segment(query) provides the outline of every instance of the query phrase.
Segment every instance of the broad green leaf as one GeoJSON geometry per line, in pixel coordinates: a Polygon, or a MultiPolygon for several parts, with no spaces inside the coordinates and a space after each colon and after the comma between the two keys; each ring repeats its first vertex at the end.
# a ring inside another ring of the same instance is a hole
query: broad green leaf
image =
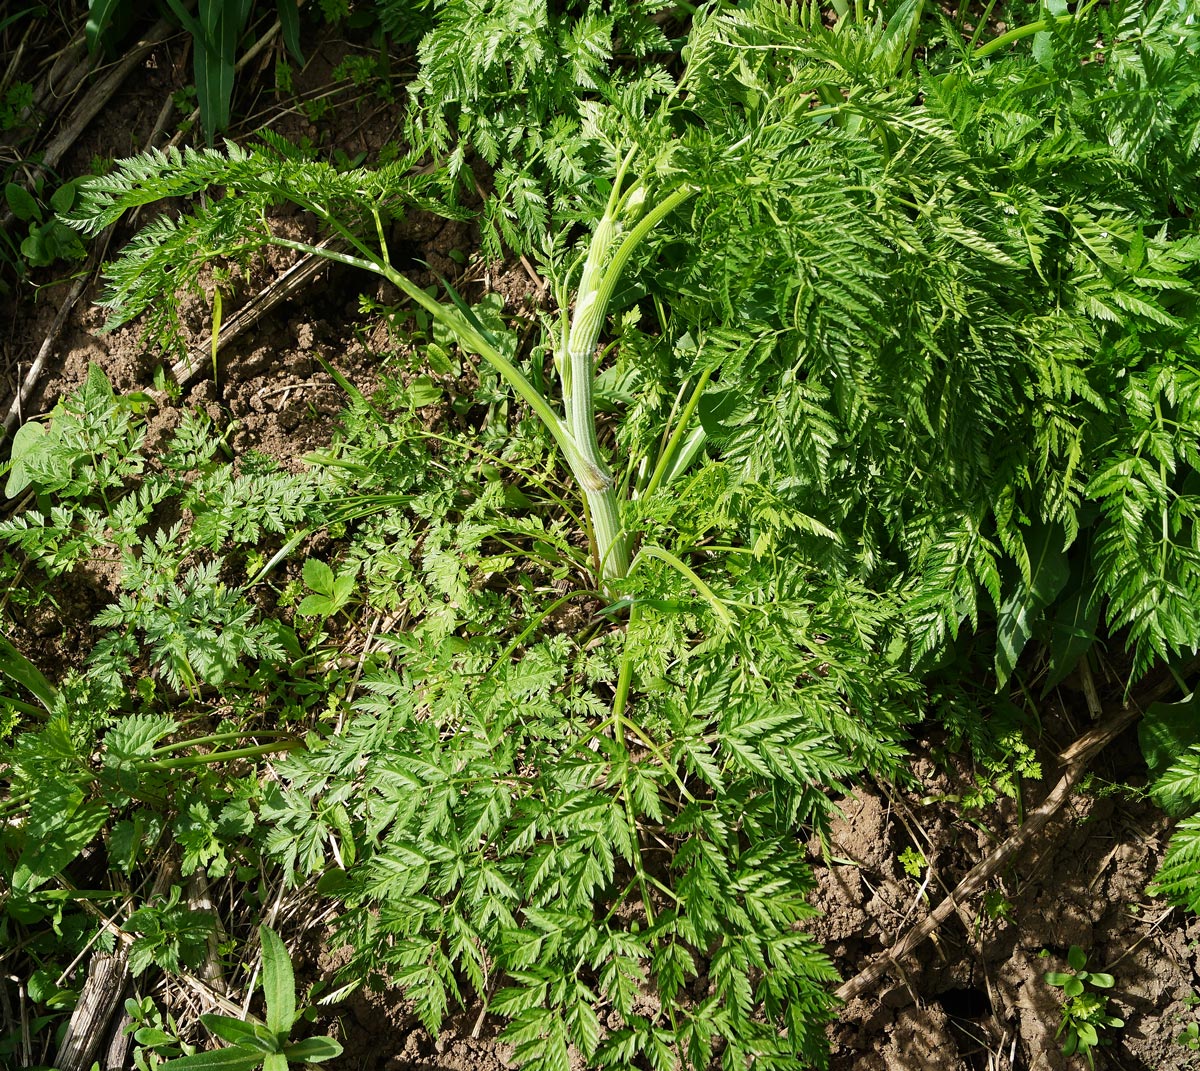
{"type": "Polygon", "coordinates": [[[316,594],[306,596],[297,607],[297,613],[303,616],[328,617],[333,611],[333,601],[331,596],[316,594]]]}
{"type": "MultiPolygon", "coordinates": [[[[1041,31],[1034,35],[1032,50],[1033,58],[1040,64],[1047,67],[1051,64],[1053,56],[1053,36],[1051,31],[1041,31]]],[[[1066,14],[1068,10],[1067,0],[1045,0],[1041,13],[1043,17],[1057,16],[1066,14]]]]}
{"type": "Polygon", "coordinates": [[[61,259],[66,260],[81,259],[85,254],[84,247],[75,233],[54,218],[47,222],[31,225],[30,234],[21,242],[21,254],[31,267],[46,267],[61,259]]]}
{"type": "Polygon", "coordinates": [[[339,575],[335,580],[332,595],[335,610],[344,606],[355,589],[356,576],[354,572],[339,575]]]}
{"type": "Polygon", "coordinates": [[[69,212],[73,206],[76,196],[78,179],[70,181],[57,188],[50,198],[50,204],[55,213],[63,215],[69,212]]]}
{"type": "Polygon", "coordinates": [[[40,841],[50,837],[77,811],[84,801],[84,790],[72,780],[44,778],[36,786],[29,801],[24,831],[29,838],[40,841]]]}
{"type": "Polygon", "coordinates": [[[876,45],[874,58],[889,72],[894,73],[900,70],[911,42],[917,30],[923,10],[922,0],[905,0],[890,14],[885,32],[876,45]]]}
{"type": "Polygon", "coordinates": [[[252,1071],[263,1063],[263,1054],[238,1047],[231,1047],[178,1058],[160,1065],[160,1071],[252,1071]]]}
{"type": "Polygon", "coordinates": [[[156,1027],[143,1027],[136,1030],[133,1035],[135,1041],[140,1045],[150,1047],[173,1044],[176,1039],[170,1034],[156,1027]]]}
{"type": "Polygon", "coordinates": [[[41,210],[35,198],[23,187],[13,182],[8,182],[5,187],[5,197],[10,210],[16,218],[24,222],[38,220],[42,218],[41,210]]]}
{"type": "Polygon", "coordinates": [[[701,425],[707,435],[711,438],[719,440],[727,432],[726,423],[738,411],[742,399],[736,388],[719,388],[710,386],[701,397],[698,406],[698,414],[701,425]]]}
{"type": "Polygon", "coordinates": [[[1194,692],[1181,700],[1171,703],[1155,703],[1149,706],[1138,725],[1138,736],[1141,750],[1151,776],[1157,778],[1194,745],[1200,744],[1200,693],[1194,692]]]}
{"type": "Polygon", "coordinates": [[[203,28],[192,13],[188,10],[188,6],[181,0],[166,0],[182,26],[186,30],[196,39],[202,37],[204,33],[203,28]]]}
{"type": "Polygon", "coordinates": [[[284,1050],[284,1055],[291,1061],[306,1063],[317,1063],[337,1057],[342,1053],[343,1049],[339,1042],[332,1038],[319,1036],[305,1039],[287,1046],[284,1050]]]}
{"type": "Polygon", "coordinates": [[[238,43],[246,24],[251,6],[249,0],[199,0],[198,18],[191,14],[180,0],[168,0],[172,10],[193,37],[193,69],[201,120],[207,142],[211,146],[216,134],[226,129],[229,123],[235,73],[235,63],[238,43]]]}
{"type": "Polygon", "coordinates": [[[1080,583],[1060,603],[1051,628],[1049,640],[1049,669],[1042,693],[1043,697],[1064,680],[1076,667],[1081,659],[1095,643],[1101,600],[1095,597],[1093,578],[1080,576],[1080,583]]]}
{"type": "Polygon", "coordinates": [[[998,689],[1004,687],[1033,631],[1041,611],[1057,597],[1069,579],[1069,565],[1063,546],[1063,536],[1060,526],[1052,524],[1037,524],[1032,528],[1027,544],[1030,572],[1028,583],[1021,583],[1001,606],[997,622],[995,668],[998,689]]]}
{"type": "Polygon", "coordinates": [[[89,52],[94,56],[100,45],[102,36],[111,23],[115,14],[125,0],[89,0],[88,9],[88,16],[85,26],[85,34],[89,52]]]}
{"type": "Polygon", "coordinates": [[[298,0],[278,0],[277,9],[281,27],[281,32],[285,45],[297,63],[303,65],[305,61],[300,44],[300,25],[298,0]]]}
{"type": "Polygon", "coordinates": [[[1069,947],[1068,958],[1068,963],[1071,968],[1076,971],[1080,971],[1084,969],[1086,965],[1086,954],[1081,946],[1073,945],[1069,947]]]}
{"type": "Polygon", "coordinates": [[[27,421],[16,432],[13,437],[9,465],[9,475],[5,490],[6,496],[10,498],[17,497],[32,481],[28,471],[28,461],[47,442],[47,428],[38,421],[27,421]]]}
{"type": "Polygon", "coordinates": [[[438,403],[443,398],[444,392],[428,375],[420,375],[413,378],[407,389],[407,394],[411,405],[418,408],[438,403]]]}
{"type": "Polygon", "coordinates": [[[113,404],[116,400],[116,394],[109,379],[102,366],[94,362],[89,362],[85,380],[82,390],[81,396],[87,399],[89,404],[113,404]]]}
{"type": "Polygon", "coordinates": [[[0,674],[6,675],[33,694],[48,712],[52,711],[57,693],[54,687],[33,663],[18,651],[8,640],[0,636],[0,674]]]}
{"type": "Polygon", "coordinates": [[[167,715],[136,714],[126,716],[104,736],[105,760],[114,765],[123,764],[128,765],[139,759],[147,759],[153,754],[155,746],[160,740],[174,732],[179,724],[167,715]]]}
{"type": "Polygon", "coordinates": [[[109,808],[98,802],[81,808],[61,825],[34,843],[27,844],[14,870],[12,885],[14,891],[30,892],[64,869],[101,830],[109,818],[109,808]]]}
{"type": "Polygon", "coordinates": [[[281,1037],[286,1037],[295,1022],[295,987],[293,971],[289,955],[282,941],[270,927],[262,925],[259,929],[262,952],[262,972],[267,1028],[281,1037]]]}
{"type": "Polygon", "coordinates": [[[255,1049],[264,1052],[277,1052],[278,1047],[273,1036],[260,1025],[232,1017],[213,1013],[201,1014],[201,1020],[205,1027],[218,1037],[232,1044],[255,1049]]]}
{"type": "Polygon", "coordinates": [[[106,836],[110,865],[129,875],[137,861],[154,850],[163,827],[163,820],[157,812],[139,808],[133,813],[133,817],[116,822],[106,836]]]}
{"type": "Polygon", "coordinates": [[[317,559],[310,558],[305,561],[303,568],[303,581],[309,589],[321,595],[332,596],[334,592],[334,574],[332,568],[327,564],[317,559]]]}
{"type": "Polygon", "coordinates": [[[194,42],[194,76],[201,122],[207,143],[212,146],[216,135],[228,127],[231,112],[232,96],[235,68],[233,57],[224,55],[220,43],[212,43],[197,38],[194,42]]]}
{"type": "MultiPolygon", "coordinates": [[[[15,25],[28,17],[42,18],[46,16],[48,8],[45,4],[35,1],[22,9],[20,8],[0,18],[0,33],[6,30],[11,26],[15,25]]],[[[10,9],[14,6],[10,4],[10,9]]]]}
{"type": "Polygon", "coordinates": [[[461,374],[461,362],[451,359],[447,351],[435,342],[429,342],[425,348],[425,357],[430,368],[436,373],[442,375],[451,375],[456,376],[461,374]]]}

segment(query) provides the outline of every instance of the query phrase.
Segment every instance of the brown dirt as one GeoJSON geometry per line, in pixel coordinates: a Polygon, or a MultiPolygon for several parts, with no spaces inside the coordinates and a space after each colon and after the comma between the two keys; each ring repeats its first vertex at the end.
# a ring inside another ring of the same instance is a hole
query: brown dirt
{"type": "MultiPolygon", "coordinates": [[[[1056,1037],[1061,996],[1042,981],[1045,970],[1060,968],[1072,943],[1088,949],[1089,965],[1115,975],[1110,1005],[1127,1023],[1096,1056],[1096,1067],[1140,1071],[1185,1071],[1198,1061],[1173,1038],[1193,1018],[1200,979],[1200,922],[1164,908],[1143,891],[1161,859],[1169,829],[1160,811],[1130,795],[1097,791],[1076,796],[1033,846],[995,880],[985,903],[964,903],[956,919],[894,968],[884,986],[844,1007],[831,1033],[834,1071],[1006,1071],[1082,1067],[1061,1055],[1056,1037]]],[[[915,923],[987,852],[1019,825],[1018,807],[1008,799],[969,817],[952,801],[972,788],[970,769],[959,759],[940,766],[929,757],[934,740],[917,742],[912,786],[867,786],[843,801],[826,850],[811,846],[817,885],[812,901],[824,912],[811,926],[847,978],[915,923]],[[898,858],[907,846],[921,850],[930,864],[920,882],[905,873],[898,858]]],[[[352,271],[337,269],[228,348],[216,381],[206,375],[175,400],[161,393],[150,435],[162,434],[186,408],[201,407],[223,426],[236,421],[231,443],[237,452],[258,449],[295,465],[306,452],[328,443],[344,398],[317,358],[322,356],[368,392],[387,344],[387,328],[359,313],[358,292],[369,287],[376,298],[390,299],[352,271]]],[[[495,1071],[510,1067],[510,1049],[496,1040],[497,1025],[470,1007],[448,1022],[437,1040],[422,1029],[399,994],[361,991],[336,1008],[330,1022],[347,1050],[329,1071],[495,1071]]],[[[101,337],[94,280],[70,318],[28,411],[41,412],[81,381],[90,360],[105,368],[118,390],[148,389],[167,355],[147,351],[134,327],[101,337]]],[[[146,145],[163,101],[186,80],[181,38],[162,47],[86,132],[62,168],[66,176],[84,173],[94,155],[120,156],[146,145]]],[[[294,102],[254,94],[256,124],[353,154],[377,152],[398,130],[397,105],[347,90],[323,116],[307,118],[294,102]]],[[[59,582],[56,611],[39,611],[23,622],[22,643],[52,673],[88,647],[89,621],[109,595],[102,578],[84,574],[59,582]]],[[[6,410],[18,376],[38,349],[66,288],[54,271],[45,271],[9,304],[0,386],[6,410]]],[[[459,271],[447,252],[474,248],[464,226],[419,217],[395,237],[443,273],[459,271]]],[[[296,80],[296,99],[320,92],[336,64],[357,47],[328,35],[311,46],[312,63],[296,80]]],[[[518,306],[533,288],[519,265],[490,270],[488,282],[518,306]]],[[[326,953],[310,964],[309,977],[328,976],[339,964],[326,953]]],[[[276,259],[262,264],[251,285],[263,285],[286,264],[276,259]]],[[[1042,783],[1025,784],[1024,807],[1037,805],[1042,783]]],[[[206,326],[206,309],[197,304],[193,326],[199,338],[206,326]]],[[[1137,746],[1126,738],[1109,751],[1127,754],[1137,746]]],[[[1118,783],[1136,771],[1108,771],[1118,783]]],[[[270,82],[270,64],[257,74],[270,82]]]]}
{"type": "MultiPolygon", "coordinates": [[[[833,1070],[1043,1068],[1055,1070],[1081,1066],[1080,1060],[1063,1058],[1056,1040],[1062,995],[1042,980],[1046,970],[1063,970],[1070,945],[1086,949],[1090,968],[1114,975],[1109,1010],[1126,1022],[1095,1055],[1096,1067],[1140,1071],[1183,1071],[1196,1066],[1195,1056],[1173,1039],[1193,1015],[1200,925],[1145,895],[1168,836],[1168,820],[1150,803],[1097,792],[1077,794],[1024,854],[1019,855],[979,902],[967,902],[933,939],[896,965],[880,990],[846,1005],[833,1032],[833,1070]]],[[[965,771],[938,769],[928,758],[914,762],[915,785],[907,789],[879,786],[863,789],[844,801],[831,831],[828,857],[813,855],[819,885],[813,901],[825,913],[811,926],[848,976],[921,919],[981,858],[1018,827],[1015,809],[1008,801],[968,817],[951,801],[973,787],[965,771]],[[931,866],[918,880],[905,873],[898,859],[905,848],[916,845],[931,866]]],[[[1025,786],[1025,807],[1036,807],[1045,788],[1038,782],[1025,786]]]]}

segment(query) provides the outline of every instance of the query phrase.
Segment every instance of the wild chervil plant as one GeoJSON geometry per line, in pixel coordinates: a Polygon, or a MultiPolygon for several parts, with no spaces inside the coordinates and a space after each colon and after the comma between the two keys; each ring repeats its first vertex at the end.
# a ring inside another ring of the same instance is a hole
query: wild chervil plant
{"type": "MultiPolygon", "coordinates": [[[[295,700],[278,676],[295,636],[259,616],[248,589],[222,581],[220,551],[238,560],[272,536],[280,538],[318,512],[323,497],[321,480],[284,473],[265,459],[250,459],[239,474],[215,460],[220,441],[207,417],[188,415],[156,453],[156,468],[148,467],[143,445],[145,396],[117,396],[101,369],[92,365],[80,390],[62,400],[44,424],[27,424],[15,444],[6,489],[31,499],[30,507],[0,524],[0,542],[23,555],[22,572],[46,585],[30,585],[34,602],[52,599],[50,580],[83,565],[104,564],[116,599],[94,619],[100,635],[84,664],[53,686],[17,652],[10,651],[0,670],[34,695],[43,709],[8,697],[25,722],[2,753],[8,796],[0,807],[5,889],[3,929],[60,909],[43,889],[103,830],[113,871],[129,874],[150,855],[169,826],[186,875],[203,865],[220,874],[232,868],[224,847],[247,832],[248,804],[228,764],[299,746],[288,730],[217,718],[207,731],[181,732],[186,724],[212,716],[199,693],[218,688],[224,704],[246,707],[263,687],[277,686],[277,698],[295,700]],[[157,528],[153,523],[164,508],[188,519],[157,528]],[[193,775],[180,783],[180,769],[193,775]],[[247,741],[254,734],[271,742],[247,741]]],[[[147,908],[143,918],[170,944],[172,927],[163,928],[164,910],[147,908]]]]}
{"type": "MultiPolygon", "coordinates": [[[[50,502],[5,524],[0,534],[49,569],[70,567],[119,513],[123,570],[139,581],[99,618],[109,634],[51,722],[65,733],[93,680],[105,681],[106,715],[148,754],[178,727],[120,705],[139,635],[169,690],[241,689],[231,643],[299,689],[280,667],[321,662],[221,585],[207,557],[253,541],[288,500],[297,532],[336,520],[348,527],[340,558],[307,566],[307,612],[321,619],[361,600],[405,622],[380,640],[349,715],[277,764],[269,789],[180,801],[175,835],[216,856],[239,831],[241,851],[337,898],[352,979],[400,983],[432,1031],[457,1001],[501,1015],[521,1063],[561,1071],[573,1046],[591,1067],[799,1067],[823,1062],[833,968],[799,926],[810,913],[803,835],[824,823],[834,795],[864,773],[899,775],[905,730],[926,695],[946,695],[986,667],[1002,688],[1036,635],[1050,652],[1052,680],[1070,671],[1103,627],[1126,636],[1137,672],[1200,645],[1195,442],[1200,428],[1193,159],[1200,136],[1200,28],[1172,1],[1092,7],[1020,27],[981,47],[949,41],[918,64],[922,6],[903,1],[874,16],[767,2],[705,8],[694,15],[676,67],[645,63],[629,75],[613,57],[613,32],[647,57],[668,44],[642,8],[489,4],[478,26],[451,2],[423,46],[407,156],[383,168],[338,170],[269,135],[262,146],[141,154],[82,186],[72,225],[92,233],[139,205],[211,191],[195,212],[144,227],[109,271],[112,324],[146,313],[153,338],[178,333],[178,303],[208,265],[274,245],[323,255],[386,278],[439,325],[432,377],[350,402],[342,435],[305,478],[179,465],[170,493],[203,506],[190,530],[158,529],[143,490],[61,517],[50,502]],[[537,249],[556,296],[539,348],[524,353],[490,307],[434,298],[390,263],[387,224],[413,208],[453,213],[470,143],[498,170],[483,212],[511,247],[537,249]],[[452,345],[479,362],[488,420],[428,432],[413,413],[453,376],[452,345]],[[307,211],[342,244],[319,248],[273,232],[270,209],[283,201],[307,211]],[[534,21],[527,51],[500,63],[489,42],[519,29],[522,10],[534,21]],[[576,631],[559,626],[571,601],[591,608],[576,631]],[[554,459],[565,462],[574,496],[559,486],[554,459]],[[495,405],[499,381],[521,405],[495,405]],[[161,613],[188,627],[154,630],[161,613]]],[[[137,467],[136,446],[116,431],[101,455],[137,467]]]]}

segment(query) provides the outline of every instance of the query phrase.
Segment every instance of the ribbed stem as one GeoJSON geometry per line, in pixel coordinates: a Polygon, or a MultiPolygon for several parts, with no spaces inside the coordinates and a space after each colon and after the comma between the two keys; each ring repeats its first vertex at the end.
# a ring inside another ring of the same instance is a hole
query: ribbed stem
{"type": "Polygon", "coordinates": [[[567,337],[567,357],[569,400],[566,406],[569,432],[588,470],[588,480],[580,479],[591,515],[594,543],[602,583],[627,575],[631,560],[628,534],[622,526],[617,493],[611,471],[598,443],[593,400],[593,357],[616,285],[634,250],[660,221],[695,191],[683,185],[669,194],[638,219],[644,204],[639,186],[620,199],[615,194],[595,230],[580,279],[575,307],[567,337]],[[618,226],[626,215],[638,220],[632,228],[623,233],[618,226]]]}
{"type": "Polygon", "coordinates": [[[681,185],[643,214],[646,189],[637,182],[622,192],[623,179],[637,151],[632,149],[620,166],[606,210],[597,225],[580,278],[574,313],[564,334],[566,363],[563,368],[565,420],[517,366],[489,342],[466,317],[431,297],[348,230],[327,219],[362,256],[274,236],[271,243],[372,271],[386,278],[453,332],[460,344],[487,360],[529,405],[549,429],[583,492],[591,522],[593,546],[601,583],[626,576],[630,567],[630,541],[622,526],[616,485],[597,438],[593,400],[593,357],[615,287],[634,250],[657,223],[695,191],[681,185]]]}
{"type": "Polygon", "coordinates": [[[602,582],[622,578],[627,575],[631,562],[628,534],[624,531],[620,518],[620,511],[615,484],[609,476],[609,484],[605,490],[593,492],[585,491],[592,523],[594,541],[599,562],[599,574],[602,582]]]}

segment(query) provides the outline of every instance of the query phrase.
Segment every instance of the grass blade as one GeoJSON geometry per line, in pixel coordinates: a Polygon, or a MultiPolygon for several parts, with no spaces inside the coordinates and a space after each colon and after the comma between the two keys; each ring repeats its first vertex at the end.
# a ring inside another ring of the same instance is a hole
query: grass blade
{"type": "Polygon", "coordinates": [[[0,673],[11,678],[34,695],[48,712],[52,710],[57,693],[55,688],[39,670],[7,640],[0,636],[0,673]]]}
{"type": "Polygon", "coordinates": [[[89,54],[95,55],[100,46],[102,36],[112,22],[114,15],[123,0],[89,0],[87,20],[85,26],[85,33],[89,54]]]}
{"type": "Polygon", "coordinates": [[[299,5],[296,0],[278,0],[277,8],[281,29],[282,36],[286,47],[297,63],[303,65],[305,61],[300,45],[300,34],[299,5]]]}

